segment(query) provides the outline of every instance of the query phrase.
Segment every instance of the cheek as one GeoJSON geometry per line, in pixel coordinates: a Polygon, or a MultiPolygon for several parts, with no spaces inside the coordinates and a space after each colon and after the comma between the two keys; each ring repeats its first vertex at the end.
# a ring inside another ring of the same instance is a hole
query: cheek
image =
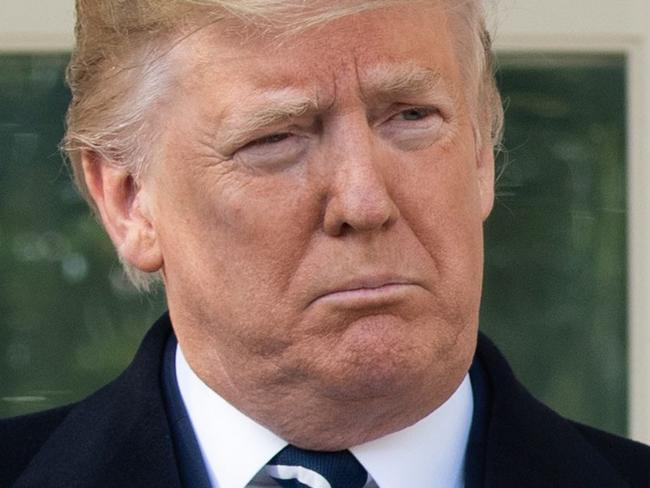
{"type": "Polygon", "coordinates": [[[191,297],[197,310],[204,310],[213,316],[218,312],[221,320],[242,325],[237,334],[246,334],[247,323],[251,324],[263,316],[269,319],[276,314],[283,320],[288,320],[293,306],[284,302],[287,296],[286,291],[308,247],[318,209],[304,197],[311,192],[299,178],[246,177],[233,172],[216,177],[210,174],[192,175],[174,180],[161,210],[166,219],[163,228],[163,252],[166,275],[177,281],[167,283],[168,291],[172,292],[178,287],[178,296],[191,297]]]}
{"type": "Polygon", "coordinates": [[[218,214],[220,222],[219,229],[213,229],[214,246],[228,251],[220,253],[223,267],[232,274],[233,281],[240,281],[254,287],[258,294],[283,294],[309,246],[313,233],[319,222],[319,209],[309,196],[312,192],[301,178],[261,177],[248,182],[245,186],[229,184],[214,206],[214,213],[218,214]],[[243,271],[247,271],[248,279],[244,276],[243,271]]]}
{"type": "Polygon", "coordinates": [[[464,148],[472,144],[456,145],[443,153],[428,157],[425,162],[412,166],[416,169],[402,175],[403,181],[407,181],[399,197],[402,203],[400,208],[403,219],[421,246],[434,271],[431,285],[442,303],[456,304],[458,309],[474,308],[478,300],[482,278],[483,255],[482,214],[478,176],[472,152],[464,148]],[[461,304],[465,296],[467,303],[461,304]],[[467,293],[471,288],[476,292],[467,293]]]}
{"type": "Polygon", "coordinates": [[[480,196],[479,176],[474,155],[472,150],[473,144],[471,140],[460,140],[441,150],[425,151],[419,154],[413,164],[404,164],[399,178],[402,182],[398,196],[401,214],[412,226],[414,230],[422,233],[421,237],[427,241],[434,238],[463,240],[476,234],[481,227],[482,215],[480,196]]]}

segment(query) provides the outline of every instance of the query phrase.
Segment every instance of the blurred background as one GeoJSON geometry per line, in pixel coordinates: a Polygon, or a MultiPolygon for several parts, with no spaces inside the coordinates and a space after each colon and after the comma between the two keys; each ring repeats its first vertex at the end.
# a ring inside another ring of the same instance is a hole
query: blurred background
{"type": "MultiPolygon", "coordinates": [[[[520,379],[539,397],[566,416],[620,434],[645,437],[643,422],[632,419],[643,406],[643,397],[629,391],[635,388],[643,393],[648,377],[646,363],[635,359],[633,339],[645,336],[634,327],[634,318],[642,314],[643,306],[635,306],[635,291],[642,286],[631,272],[636,221],[633,217],[635,165],[634,88],[633,49],[608,43],[606,34],[582,25],[586,33],[561,38],[549,31],[547,38],[525,26],[533,12],[531,2],[511,0],[494,19],[505,40],[497,44],[499,61],[498,79],[506,106],[505,150],[499,155],[496,206],[486,225],[486,274],[480,327],[502,348],[520,379]]],[[[110,243],[73,186],[57,146],[63,134],[63,117],[70,96],[62,79],[70,46],[70,17],[64,16],[58,31],[23,18],[24,31],[14,27],[25,15],[24,0],[7,0],[23,7],[0,6],[16,18],[0,42],[0,417],[30,412],[80,399],[114,377],[127,365],[146,330],[164,309],[162,294],[139,295],[125,279],[110,243]]],[[[69,14],[72,1],[59,2],[69,14]]]]}

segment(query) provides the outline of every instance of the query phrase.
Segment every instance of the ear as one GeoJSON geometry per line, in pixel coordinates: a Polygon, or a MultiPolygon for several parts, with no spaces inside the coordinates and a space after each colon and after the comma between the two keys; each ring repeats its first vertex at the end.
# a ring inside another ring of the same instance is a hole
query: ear
{"type": "Polygon", "coordinates": [[[84,178],[89,192],[98,210],[104,226],[122,259],[143,272],[154,272],[159,270],[163,263],[160,247],[147,203],[146,193],[136,182],[132,174],[124,169],[111,164],[99,154],[91,151],[83,151],[81,156],[84,178]]]}
{"type": "Polygon", "coordinates": [[[477,158],[477,169],[479,189],[479,195],[482,219],[485,221],[489,215],[493,207],[495,192],[495,164],[493,147],[489,144],[484,144],[479,151],[477,158]]]}

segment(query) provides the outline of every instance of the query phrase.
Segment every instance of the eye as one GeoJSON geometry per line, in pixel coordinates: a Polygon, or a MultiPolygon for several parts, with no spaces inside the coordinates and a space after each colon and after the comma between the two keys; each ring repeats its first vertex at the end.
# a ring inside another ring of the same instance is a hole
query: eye
{"type": "Polygon", "coordinates": [[[398,117],[405,121],[419,121],[427,118],[432,115],[437,114],[437,111],[430,108],[414,107],[401,111],[398,115],[398,117]]]}
{"type": "Polygon", "coordinates": [[[393,111],[390,115],[380,126],[380,130],[384,138],[393,142],[396,146],[409,151],[423,149],[439,141],[444,134],[445,128],[445,119],[440,110],[434,107],[402,106],[393,111]]]}
{"type": "Polygon", "coordinates": [[[273,134],[253,141],[246,145],[246,147],[268,145],[277,144],[291,137],[291,134],[287,133],[280,133],[276,134],[273,134]]]}
{"type": "Polygon", "coordinates": [[[403,131],[419,131],[433,129],[439,129],[443,121],[443,117],[441,113],[437,108],[431,107],[408,107],[408,106],[394,112],[386,121],[386,125],[392,130],[403,131]]]}
{"type": "Polygon", "coordinates": [[[246,166],[274,170],[281,169],[292,165],[299,161],[308,146],[308,139],[292,132],[280,132],[258,138],[249,142],[235,152],[234,159],[246,166]]]}

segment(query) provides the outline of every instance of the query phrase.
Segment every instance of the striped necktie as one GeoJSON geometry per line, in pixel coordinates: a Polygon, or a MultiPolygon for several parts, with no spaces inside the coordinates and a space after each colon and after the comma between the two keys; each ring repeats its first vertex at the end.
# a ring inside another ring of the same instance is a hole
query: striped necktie
{"type": "Polygon", "coordinates": [[[289,445],[272,458],[265,467],[265,472],[283,488],[363,488],[368,479],[368,474],[363,467],[349,451],[325,452],[303,450],[294,446],[289,445]]]}

